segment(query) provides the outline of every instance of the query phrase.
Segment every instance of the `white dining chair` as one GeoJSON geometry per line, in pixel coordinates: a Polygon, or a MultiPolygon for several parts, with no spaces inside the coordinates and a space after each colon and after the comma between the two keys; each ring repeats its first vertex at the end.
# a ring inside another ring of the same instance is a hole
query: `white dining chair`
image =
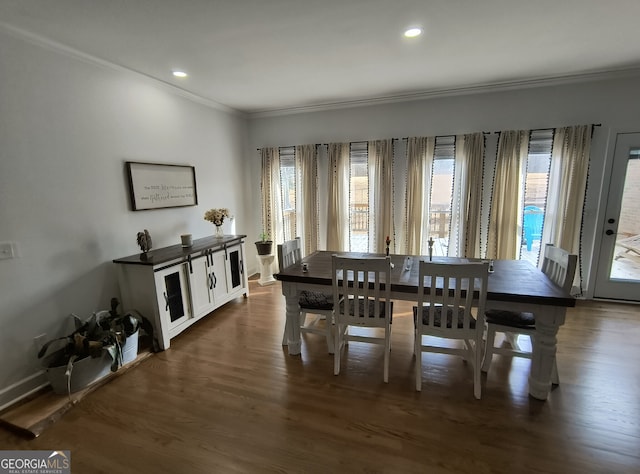
{"type": "Polygon", "coordinates": [[[417,306],[413,307],[415,335],[414,346],[416,391],[422,391],[422,352],[434,352],[461,356],[473,365],[473,375],[474,395],[476,399],[481,399],[481,372],[483,323],[476,318],[483,313],[486,301],[488,274],[488,263],[436,263],[420,261],[417,301],[417,306]],[[431,336],[462,341],[462,347],[447,347],[427,343],[422,336],[431,336]]]}
{"type": "Polygon", "coordinates": [[[389,257],[350,258],[332,255],[332,266],[334,314],[336,328],[334,358],[334,375],[340,374],[342,351],[349,341],[379,344],[384,346],[384,357],[383,380],[387,384],[389,375],[390,336],[393,307],[391,299],[391,262],[389,257]],[[384,336],[348,333],[351,327],[379,328],[384,331],[384,336]]]}
{"type": "MultiPolygon", "coordinates": [[[[326,339],[328,351],[331,355],[334,351],[333,332],[333,300],[332,295],[308,290],[302,290],[300,294],[298,302],[299,308],[299,321],[301,333],[311,333],[323,335],[326,339]]],[[[298,237],[277,246],[278,265],[281,270],[293,265],[299,265],[301,260],[301,249],[300,238],[298,237]]],[[[285,323],[282,345],[288,345],[287,334],[287,325],[289,324],[288,319],[285,323]]]]}
{"type": "MultiPolygon", "coordinates": [[[[486,331],[486,341],[484,358],[482,368],[483,373],[489,371],[492,360],[494,354],[531,359],[536,343],[536,330],[535,315],[530,312],[525,312],[505,310],[492,310],[485,311],[486,331]],[[532,349],[531,353],[523,349],[517,340],[520,335],[529,337],[532,349]],[[503,333],[507,342],[510,347],[495,347],[495,341],[496,333],[503,333]]],[[[570,254],[566,250],[547,244],[544,250],[542,270],[554,284],[562,288],[569,294],[572,287],[577,264],[577,255],[570,254]]],[[[555,358],[552,370],[552,384],[559,385],[559,377],[555,358]]]]}

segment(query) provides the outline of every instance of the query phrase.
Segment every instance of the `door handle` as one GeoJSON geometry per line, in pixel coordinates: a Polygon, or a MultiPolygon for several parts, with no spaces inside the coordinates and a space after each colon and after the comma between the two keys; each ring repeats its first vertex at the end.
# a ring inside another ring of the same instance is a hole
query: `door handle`
{"type": "Polygon", "coordinates": [[[187,259],[188,261],[190,274],[194,274],[193,273],[192,261],[191,254],[189,254],[187,259]]]}
{"type": "Polygon", "coordinates": [[[209,282],[210,280],[209,289],[212,290],[214,285],[213,283],[213,280],[212,275],[214,274],[209,274],[209,282]]]}
{"type": "Polygon", "coordinates": [[[165,311],[168,311],[169,309],[169,303],[168,298],[166,292],[163,292],[163,294],[165,301],[166,304],[165,311]]]}

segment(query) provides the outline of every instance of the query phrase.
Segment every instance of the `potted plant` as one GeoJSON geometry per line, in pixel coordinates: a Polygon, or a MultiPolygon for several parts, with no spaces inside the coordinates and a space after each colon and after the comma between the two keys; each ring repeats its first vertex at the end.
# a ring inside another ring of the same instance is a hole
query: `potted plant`
{"type": "Polygon", "coordinates": [[[270,239],[270,235],[265,232],[260,234],[261,240],[256,242],[255,243],[258,255],[271,255],[273,242],[270,239]]]}
{"type": "Polygon", "coordinates": [[[111,298],[111,311],[101,311],[93,314],[84,321],[72,314],[76,329],[69,335],[51,340],[44,344],[37,355],[42,360],[49,380],[55,393],[63,394],[78,391],[108,375],[110,371],[115,372],[123,365],[134,360],[137,356],[139,327],[141,326],[152,335],[152,330],[148,321],[138,313],[134,311],[119,315],[116,308],[120,304],[116,298],[111,298]],[[49,352],[52,347],[57,349],[49,352]]]}

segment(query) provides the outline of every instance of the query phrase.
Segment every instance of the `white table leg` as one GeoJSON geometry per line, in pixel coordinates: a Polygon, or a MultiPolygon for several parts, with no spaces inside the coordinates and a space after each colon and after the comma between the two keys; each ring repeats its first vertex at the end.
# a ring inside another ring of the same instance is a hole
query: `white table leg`
{"type": "Polygon", "coordinates": [[[541,305],[494,301],[487,301],[487,309],[504,309],[514,311],[529,311],[534,313],[536,320],[536,336],[532,344],[532,356],[529,380],[529,394],[534,398],[541,400],[547,400],[552,384],[552,373],[555,362],[555,357],[557,345],[557,333],[561,325],[565,323],[566,308],[548,305],[541,305]]]}
{"type": "Polygon", "coordinates": [[[557,333],[560,325],[564,323],[566,310],[562,307],[545,306],[547,307],[538,307],[534,314],[536,318],[536,335],[533,349],[529,381],[529,394],[533,397],[540,400],[546,400],[550,392],[552,383],[552,374],[555,361],[557,342],[557,333]]]}
{"type": "Polygon", "coordinates": [[[301,353],[300,320],[300,311],[298,303],[299,295],[295,285],[283,281],[282,290],[285,297],[286,307],[286,328],[288,344],[288,351],[289,355],[297,355],[301,353]]]}

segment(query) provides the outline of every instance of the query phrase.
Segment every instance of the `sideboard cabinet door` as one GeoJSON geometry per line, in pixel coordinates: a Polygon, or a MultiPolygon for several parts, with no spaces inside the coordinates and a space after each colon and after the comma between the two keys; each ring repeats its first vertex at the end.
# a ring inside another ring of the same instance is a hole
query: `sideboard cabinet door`
{"type": "Polygon", "coordinates": [[[240,244],[234,245],[227,248],[227,263],[226,267],[228,286],[228,292],[233,298],[236,293],[242,293],[245,288],[244,262],[243,257],[242,247],[240,244]]]}
{"type": "Polygon", "coordinates": [[[172,337],[172,333],[177,333],[176,329],[187,322],[192,316],[190,305],[190,298],[187,271],[188,271],[187,264],[178,264],[155,272],[155,277],[157,293],[158,305],[161,320],[163,324],[169,331],[169,336],[172,337]]]}
{"type": "Polygon", "coordinates": [[[196,319],[213,311],[214,307],[213,289],[214,281],[212,275],[210,274],[211,270],[210,260],[208,256],[201,256],[191,260],[189,279],[192,305],[193,309],[193,315],[196,319]]]}
{"type": "Polygon", "coordinates": [[[228,292],[227,279],[225,267],[226,266],[225,259],[225,254],[224,250],[213,252],[212,257],[213,264],[210,270],[213,283],[213,289],[212,287],[214,304],[218,306],[226,302],[228,292]]]}

